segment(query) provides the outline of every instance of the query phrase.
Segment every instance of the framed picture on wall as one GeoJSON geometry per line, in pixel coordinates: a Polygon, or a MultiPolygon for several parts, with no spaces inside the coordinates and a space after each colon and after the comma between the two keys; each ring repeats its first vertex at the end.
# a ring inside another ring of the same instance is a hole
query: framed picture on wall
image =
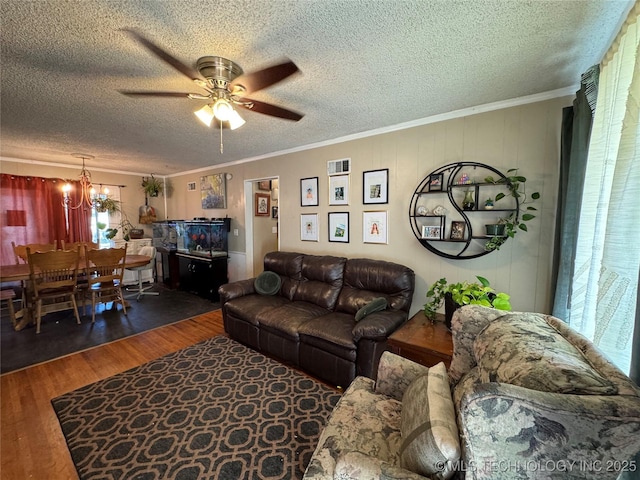
{"type": "Polygon", "coordinates": [[[301,230],[301,241],[319,241],[318,228],[318,214],[303,214],[300,216],[301,230]]]}
{"type": "Polygon", "coordinates": [[[257,186],[259,190],[263,190],[267,191],[271,190],[271,180],[262,180],[257,182],[257,186]]]}
{"type": "Polygon", "coordinates": [[[340,242],[349,243],[349,212],[332,212],[328,214],[328,218],[329,242],[340,242]]]}
{"type": "Polygon", "coordinates": [[[433,174],[429,176],[429,191],[442,191],[443,189],[443,174],[441,173],[439,174],[433,174]]]}
{"type": "Polygon", "coordinates": [[[202,176],[200,180],[201,202],[202,209],[216,209],[227,208],[226,203],[226,183],[224,174],[213,174],[206,176],[202,176]]]}
{"type": "Polygon", "coordinates": [[[422,226],[422,238],[425,239],[439,240],[442,239],[442,226],[422,226]]]}
{"type": "Polygon", "coordinates": [[[270,194],[256,193],[255,196],[255,216],[270,216],[270,194]]]}
{"type": "Polygon", "coordinates": [[[464,240],[465,236],[465,232],[466,226],[465,222],[461,221],[453,221],[451,225],[451,229],[450,238],[452,240],[464,240]]]}
{"type": "Polygon", "coordinates": [[[271,214],[272,218],[277,219],[278,217],[278,206],[274,206],[272,207],[271,208],[271,214]]]}
{"type": "Polygon", "coordinates": [[[363,204],[384,204],[388,203],[388,179],[389,169],[382,169],[380,170],[367,171],[363,172],[363,204]]]}
{"type": "Polygon", "coordinates": [[[387,215],[387,211],[372,211],[368,212],[363,212],[363,243],[371,243],[384,244],[388,243],[387,215]]]}
{"type": "Polygon", "coordinates": [[[349,175],[337,175],[329,177],[329,205],[349,205],[349,175]]]}
{"type": "Polygon", "coordinates": [[[301,206],[319,206],[318,193],[318,177],[302,178],[301,181],[301,206]]]}

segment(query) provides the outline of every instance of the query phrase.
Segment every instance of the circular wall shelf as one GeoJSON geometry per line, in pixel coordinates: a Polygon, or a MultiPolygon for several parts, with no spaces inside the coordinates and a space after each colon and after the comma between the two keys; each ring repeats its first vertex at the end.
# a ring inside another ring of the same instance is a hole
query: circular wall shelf
{"type": "Polygon", "coordinates": [[[419,242],[428,250],[442,257],[457,260],[481,257],[494,250],[485,250],[485,245],[493,237],[485,234],[484,224],[495,224],[502,216],[519,215],[519,199],[511,195],[509,181],[503,173],[491,166],[475,162],[456,162],[439,168],[428,174],[420,183],[414,192],[409,206],[409,219],[412,230],[419,242]],[[506,196],[490,207],[485,207],[485,198],[495,198],[500,192],[506,196]],[[492,177],[494,182],[484,181],[488,177],[492,177]]]}

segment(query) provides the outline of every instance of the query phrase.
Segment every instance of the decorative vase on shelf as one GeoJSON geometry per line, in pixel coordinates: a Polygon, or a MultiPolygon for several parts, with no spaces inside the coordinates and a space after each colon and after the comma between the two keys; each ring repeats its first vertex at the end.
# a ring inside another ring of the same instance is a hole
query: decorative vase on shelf
{"type": "Polygon", "coordinates": [[[474,206],[475,206],[475,202],[472,190],[467,190],[466,189],[464,198],[462,204],[463,210],[473,210],[474,206]]]}
{"type": "Polygon", "coordinates": [[[503,224],[487,224],[485,225],[486,233],[487,235],[494,236],[504,236],[505,229],[505,225],[503,224]]]}

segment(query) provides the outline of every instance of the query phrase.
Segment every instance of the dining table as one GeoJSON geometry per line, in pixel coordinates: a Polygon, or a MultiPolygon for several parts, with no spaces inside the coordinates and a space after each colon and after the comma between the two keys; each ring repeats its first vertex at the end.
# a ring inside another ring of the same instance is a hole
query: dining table
{"type": "MultiPolygon", "coordinates": [[[[11,264],[0,266],[0,283],[16,282],[29,280],[30,276],[30,269],[28,264],[11,264]]],[[[22,305],[20,310],[16,310],[16,319],[19,319],[15,326],[16,331],[23,330],[32,320],[32,313],[28,305],[22,305]]],[[[151,257],[144,255],[136,255],[132,254],[125,257],[124,262],[124,268],[130,268],[137,267],[146,265],[151,261],[151,257]]],[[[85,269],[84,262],[84,258],[81,258],[79,264],[81,269],[85,269]]]]}

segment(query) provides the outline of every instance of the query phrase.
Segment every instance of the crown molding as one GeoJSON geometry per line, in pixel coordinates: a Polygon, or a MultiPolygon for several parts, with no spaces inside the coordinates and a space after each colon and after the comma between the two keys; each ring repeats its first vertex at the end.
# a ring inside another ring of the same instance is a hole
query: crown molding
{"type": "MultiPolygon", "coordinates": [[[[38,165],[53,167],[72,169],[76,170],[81,169],[81,165],[74,165],[68,164],[25,159],[10,157],[0,156],[0,161],[7,161],[15,163],[38,165]]],[[[108,173],[119,174],[133,176],[149,176],[149,173],[141,173],[128,171],[124,171],[95,167],[86,168],[91,171],[98,171],[108,173]]],[[[160,178],[165,178],[161,175],[154,175],[160,178]]]]}
{"type": "MultiPolygon", "coordinates": [[[[580,86],[576,85],[540,93],[457,110],[390,126],[319,142],[261,155],[167,175],[157,175],[158,178],[166,179],[205,172],[218,171],[226,167],[239,165],[303,151],[324,147],[383,134],[430,124],[492,111],[514,107],[548,100],[565,96],[575,95],[580,86]]],[[[8,161],[19,163],[52,166],[63,168],[78,169],[78,165],[73,165],[7,157],[0,156],[0,161],[8,161]]],[[[91,167],[91,171],[96,171],[135,176],[147,176],[148,174],[91,167]]]]}
{"type": "Polygon", "coordinates": [[[208,172],[226,167],[238,165],[303,151],[314,149],[392,132],[463,117],[518,106],[539,102],[561,97],[574,95],[580,86],[577,85],[551,91],[491,103],[478,106],[470,107],[390,126],[337,138],[271,153],[201,168],[168,175],[167,178],[177,177],[197,173],[208,172]]]}

